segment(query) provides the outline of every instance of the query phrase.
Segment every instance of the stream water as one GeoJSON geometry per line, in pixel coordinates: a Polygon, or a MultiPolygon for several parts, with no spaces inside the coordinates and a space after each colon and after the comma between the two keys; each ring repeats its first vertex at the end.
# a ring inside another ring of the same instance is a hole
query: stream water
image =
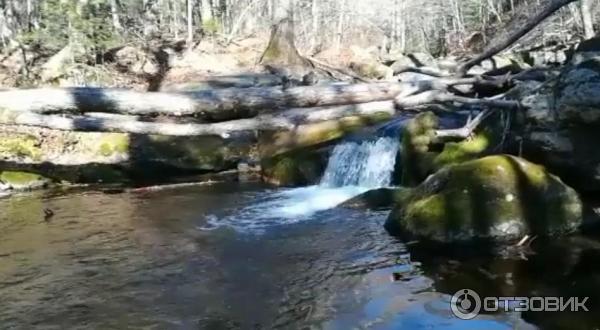
{"type": "Polygon", "coordinates": [[[482,315],[471,321],[462,321],[450,315],[450,296],[459,289],[472,288],[483,294],[508,296],[547,295],[585,295],[600,302],[600,243],[592,238],[574,237],[552,242],[534,242],[529,252],[504,252],[482,249],[433,251],[418,244],[407,244],[389,236],[382,227],[388,213],[334,207],[342,202],[369,189],[389,185],[398,146],[397,139],[383,138],[342,143],[333,150],[327,170],[320,185],[294,189],[274,189],[254,183],[226,183],[166,190],[109,194],[98,191],[29,194],[0,199],[0,329],[345,329],[527,329],[536,327],[574,329],[600,327],[600,315],[592,313],[501,313],[482,315]],[[55,215],[46,222],[43,209],[51,209],[55,215]]]}

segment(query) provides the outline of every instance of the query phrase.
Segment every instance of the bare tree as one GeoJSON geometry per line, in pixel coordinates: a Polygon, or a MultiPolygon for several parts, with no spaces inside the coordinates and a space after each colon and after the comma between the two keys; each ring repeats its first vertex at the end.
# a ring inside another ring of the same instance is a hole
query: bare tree
{"type": "Polygon", "coordinates": [[[187,42],[189,48],[193,45],[193,35],[194,37],[193,29],[193,0],[187,0],[187,42]]]}
{"type": "Polygon", "coordinates": [[[117,0],[110,0],[111,11],[113,26],[116,30],[122,30],[122,26],[120,22],[119,12],[117,0]]]}
{"type": "Polygon", "coordinates": [[[584,36],[585,39],[589,39],[594,37],[595,33],[593,23],[591,8],[591,0],[580,0],[580,7],[583,24],[584,36]]]}

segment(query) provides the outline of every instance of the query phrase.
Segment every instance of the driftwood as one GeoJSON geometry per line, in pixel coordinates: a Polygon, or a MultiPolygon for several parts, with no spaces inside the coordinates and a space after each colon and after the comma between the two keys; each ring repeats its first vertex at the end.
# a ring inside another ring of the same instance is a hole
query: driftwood
{"type": "Polygon", "coordinates": [[[451,129],[437,130],[435,133],[436,138],[441,139],[450,139],[454,138],[465,139],[473,135],[474,132],[481,123],[495,111],[494,109],[486,109],[478,114],[473,120],[469,119],[465,126],[455,129],[451,129]]]}

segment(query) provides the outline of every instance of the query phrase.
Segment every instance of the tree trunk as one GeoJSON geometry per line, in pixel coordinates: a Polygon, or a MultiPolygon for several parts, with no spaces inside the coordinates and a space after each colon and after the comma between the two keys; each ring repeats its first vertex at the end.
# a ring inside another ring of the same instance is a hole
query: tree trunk
{"type": "Polygon", "coordinates": [[[537,26],[537,25],[557,11],[561,8],[578,0],[551,0],[547,5],[543,6],[537,14],[530,18],[519,28],[515,31],[509,32],[498,42],[494,44],[481,54],[465,63],[458,69],[458,74],[465,75],[470,68],[491,57],[499,53],[511,45],[537,26]]]}
{"type": "Polygon", "coordinates": [[[383,114],[391,117],[396,112],[393,100],[361,104],[331,107],[291,109],[276,115],[263,115],[253,118],[236,120],[218,123],[204,124],[190,124],[147,122],[138,121],[136,117],[115,115],[89,116],[79,116],[67,117],[56,115],[45,115],[29,112],[20,112],[0,111],[0,125],[19,125],[41,127],[60,130],[76,131],[113,132],[140,134],[147,134],[177,136],[189,136],[216,135],[226,138],[237,133],[260,130],[293,130],[299,125],[346,118],[364,117],[366,119],[383,114]]]}
{"type": "Polygon", "coordinates": [[[318,31],[319,15],[318,0],[312,0],[311,9],[312,22],[311,23],[311,49],[315,49],[317,45],[318,41],[318,31]]]}
{"type": "Polygon", "coordinates": [[[201,0],[201,20],[203,24],[206,24],[213,19],[211,4],[211,0],[201,0]]]}
{"type": "Polygon", "coordinates": [[[339,14],[337,23],[336,40],[335,44],[338,51],[341,47],[343,33],[344,21],[345,12],[346,0],[339,0],[340,6],[339,10],[339,14]]]}
{"type": "Polygon", "coordinates": [[[118,6],[117,0],[111,0],[110,2],[112,19],[113,23],[113,27],[118,31],[122,30],[122,26],[120,22],[118,6]]]}
{"type": "Polygon", "coordinates": [[[582,19],[583,23],[584,37],[586,39],[590,39],[594,37],[595,33],[593,23],[591,8],[591,0],[580,0],[580,6],[582,19]]]}
{"type": "Polygon", "coordinates": [[[270,40],[268,45],[261,57],[259,62],[262,64],[291,66],[304,66],[308,64],[307,60],[300,55],[295,45],[295,37],[293,15],[293,0],[281,0],[274,15],[275,22],[272,28],[270,40]]]}
{"type": "Polygon", "coordinates": [[[148,93],[116,89],[86,88],[10,90],[0,92],[0,108],[11,111],[47,114],[62,113],[79,114],[89,112],[102,112],[133,115],[195,116],[209,120],[216,121],[238,118],[251,115],[255,113],[268,112],[279,109],[301,107],[312,107],[364,103],[376,101],[390,100],[402,93],[412,93],[420,88],[411,83],[374,83],[370,84],[296,87],[285,89],[280,87],[258,88],[233,88],[192,92],[170,93],[156,92],[148,93]]]}
{"type": "Polygon", "coordinates": [[[193,0],[187,0],[187,35],[188,33],[187,39],[187,43],[188,47],[192,47],[193,43],[193,0]]]}

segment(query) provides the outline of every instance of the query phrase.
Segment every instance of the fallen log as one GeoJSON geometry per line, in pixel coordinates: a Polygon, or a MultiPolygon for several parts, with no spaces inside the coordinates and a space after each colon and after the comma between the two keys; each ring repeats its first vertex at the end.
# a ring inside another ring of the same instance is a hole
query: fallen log
{"type": "Polygon", "coordinates": [[[516,30],[508,32],[499,38],[499,41],[493,44],[482,53],[474,58],[464,63],[458,68],[457,73],[464,76],[470,68],[495,55],[499,53],[507,48],[536,27],[543,21],[550,16],[563,7],[578,0],[551,0],[541,6],[540,11],[535,15],[529,18],[519,26],[516,30]]]}
{"type": "Polygon", "coordinates": [[[437,130],[435,133],[435,137],[439,139],[451,139],[456,138],[461,139],[465,139],[471,136],[480,124],[488,117],[495,112],[495,109],[486,109],[478,114],[474,119],[470,120],[462,127],[454,129],[447,129],[437,130]]]}
{"type": "Polygon", "coordinates": [[[41,114],[54,114],[58,113],[81,114],[89,112],[101,112],[130,115],[151,116],[156,115],[179,116],[193,116],[215,121],[240,118],[285,108],[312,107],[354,104],[391,100],[400,94],[411,94],[427,87],[412,83],[374,83],[368,84],[313,86],[306,86],[283,89],[278,87],[260,88],[224,89],[193,92],[169,93],[156,92],[148,93],[117,89],[87,88],[74,88],[58,89],[50,88],[0,91],[0,109],[41,114]]]}
{"type": "Polygon", "coordinates": [[[396,98],[395,102],[398,107],[406,109],[411,108],[425,104],[448,103],[458,103],[464,105],[487,107],[491,108],[510,109],[519,109],[522,105],[518,101],[498,99],[472,98],[455,95],[447,92],[437,90],[433,90],[405,97],[400,97],[396,98]]]}
{"type": "Polygon", "coordinates": [[[0,125],[19,125],[39,127],[68,131],[101,132],[111,132],[176,136],[189,136],[216,135],[227,138],[237,133],[259,130],[292,130],[300,125],[357,116],[362,117],[375,116],[381,114],[392,116],[396,111],[393,100],[352,105],[315,108],[300,108],[287,110],[276,115],[266,114],[253,118],[233,120],[225,122],[200,124],[194,123],[178,123],[144,122],[133,116],[115,115],[72,116],[50,115],[20,111],[0,110],[0,125]]]}
{"type": "Polygon", "coordinates": [[[262,87],[270,87],[280,85],[282,84],[282,80],[279,76],[271,74],[238,74],[240,75],[219,76],[215,76],[200,78],[190,82],[174,84],[169,84],[161,87],[160,92],[171,92],[194,91],[214,89],[225,88],[239,88],[262,87]]]}

